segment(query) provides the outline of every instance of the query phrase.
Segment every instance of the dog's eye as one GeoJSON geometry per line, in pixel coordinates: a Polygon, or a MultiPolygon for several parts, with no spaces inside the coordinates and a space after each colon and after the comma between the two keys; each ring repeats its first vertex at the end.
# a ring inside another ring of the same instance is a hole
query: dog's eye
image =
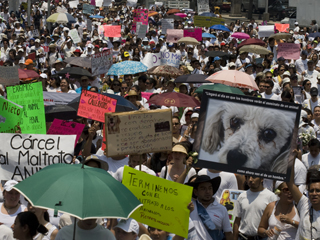
{"type": "Polygon", "coordinates": [[[260,135],[260,138],[267,143],[271,142],[277,135],[275,131],[272,129],[266,129],[262,130],[262,131],[260,135]]]}
{"type": "Polygon", "coordinates": [[[243,123],[239,118],[234,117],[230,119],[230,128],[231,128],[233,132],[237,131],[243,123]]]}

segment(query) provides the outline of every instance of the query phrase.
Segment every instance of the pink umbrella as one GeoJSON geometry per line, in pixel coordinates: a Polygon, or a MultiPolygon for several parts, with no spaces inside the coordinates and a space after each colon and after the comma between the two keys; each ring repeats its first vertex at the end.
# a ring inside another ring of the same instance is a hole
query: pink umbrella
{"type": "Polygon", "coordinates": [[[182,18],[188,17],[187,16],[187,14],[183,13],[175,13],[174,15],[178,16],[182,18]]]}
{"type": "Polygon", "coordinates": [[[31,79],[39,77],[40,75],[36,72],[32,70],[30,70],[18,69],[19,79],[31,79]]]}
{"type": "Polygon", "coordinates": [[[249,39],[250,37],[248,34],[240,32],[235,32],[237,33],[234,33],[230,36],[232,37],[240,39],[249,39]]]}
{"type": "Polygon", "coordinates": [[[211,75],[207,78],[204,80],[207,80],[213,83],[219,83],[230,86],[235,87],[249,88],[254,90],[258,90],[259,89],[252,76],[248,75],[247,73],[235,70],[224,70],[222,71],[218,71],[218,72],[211,75]]]}

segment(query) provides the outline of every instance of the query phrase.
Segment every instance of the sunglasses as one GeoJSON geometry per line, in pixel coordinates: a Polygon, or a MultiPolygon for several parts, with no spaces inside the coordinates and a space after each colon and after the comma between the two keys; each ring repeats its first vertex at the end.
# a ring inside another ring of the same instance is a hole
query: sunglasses
{"type": "Polygon", "coordinates": [[[176,126],[180,124],[181,123],[173,123],[174,126],[176,126]]]}
{"type": "Polygon", "coordinates": [[[272,79],[272,76],[267,76],[264,78],[268,78],[272,79]]]}
{"type": "Polygon", "coordinates": [[[268,89],[272,87],[270,86],[265,86],[265,88],[269,88],[268,89]]]}
{"type": "Polygon", "coordinates": [[[124,89],[124,90],[129,88],[127,87],[123,87],[120,89],[124,89]]]}
{"type": "Polygon", "coordinates": [[[113,86],[120,86],[120,84],[113,84],[113,86]]]}
{"type": "Polygon", "coordinates": [[[150,82],[146,82],[147,85],[152,84],[150,82]]]}

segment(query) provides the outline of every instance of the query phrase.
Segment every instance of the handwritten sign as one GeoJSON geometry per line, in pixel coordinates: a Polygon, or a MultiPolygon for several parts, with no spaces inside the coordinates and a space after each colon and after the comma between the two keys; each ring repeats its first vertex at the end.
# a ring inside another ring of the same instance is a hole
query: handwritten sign
{"type": "Polygon", "coordinates": [[[92,73],[93,77],[94,76],[107,73],[113,63],[112,51],[109,49],[100,53],[94,54],[91,59],[92,73]]]}
{"type": "Polygon", "coordinates": [[[36,29],[32,31],[34,37],[39,37],[40,35],[38,29],[36,29]]]}
{"type": "Polygon", "coordinates": [[[275,26],[273,25],[268,25],[266,26],[259,26],[259,29],[258,34],[259,38],[264,37],[268,37],[273,34],[274,34],[275,26]]]}
{"type": "Polygon", "coordinates": [[[94,13],[95,6],[88,4],[83,4],[83,14],[89,14],[90,15],[94,13]]]}
{"type": "Polygon", "coordinates": [[[36,54],[34,51],[32,54],[31,52],[28,56],[28,59],[35,60],[36,58],[36,54]]]}
{"type": "Polygon", "coordinates": [[[79,43],[80,41],[81,43],[81,40],[78,33],[77,29],[73,29],[69,31],[69,35],[75,44],[79,43]]]}
{"type": "Polygon", "coordinates": [[[111,7],[112,5],[112,0],[104,0],[103,2],[103,6],[107,7],[111,7]]]}
{"type": "Polygon", "coordinates": [[[19,79],[18,66],[10,67],[4,67],[0,66],[0,84],[4,84],[2,85],[7,86],[15,85],[19,84],[20,80],[19,79]]]}
{"type": "Polygon", "coordinates": [[[181,59],[181,54],[169,52],[162,52],[158,53],[147,53],[143,60],[140,61],[148,67],[148,69],[149,69],[155,66],[164,65],[169,65],[175,67],[179,67],[179,66],[181,59]]]}
{"type": "Polygon", "coordinates": [[[136,7],[137,5],[137,1],[139,0],[127,0],[127,6],[130,7],[136,7]]]}
{"type": "Polygon", "coordinates": [[[136,33],[139,38],[144,38],[146,34],[148,26],[146,25],[142,25],[142,23],[141,22],[137,22],[136,25],[136,33]]]}
{"type": "Polygon", "coordinates": [[[23,133],[28,134],[26,133],[33,134],[46,134],[46,128],[45,113],[43,97],[43,91],[41,82],[35,82],[37,83],[26,84],[9,87],[8,86],[7,91],[8,99],[22,106],[23,106],[23,113],[20,126],[23,133]]]}
{"type": "Polygon", "coordinates": [[[141,22],[143,26],[144,25],[148,25],[148,9],[134,9],[133,12],[133,19],[132,30],[135,31],[136,31],[136,24],[137,22],[141,22]]]}
{"type": "Polygon", "coordinates": [[[121,37],[121,26],[119,25],[111,26],[113,25],[105,25],[103,26],[104,28],[104,36],[107,37],[121,37]]]}
{"type": "Polygon", "coordinates": [[[192,37],[196,39],[198,41],[202,41],[202,28],[190,28],[182,30],[184,31],[184,37],[192,37]]]}
{"type": "Polygon", "coordinates": [[[212,17],[200,16],[194,16],[194,25],[198,27],[210,27],[214,25],[223,25],[225,24],[225,20],[221,18],[212,17]]]}
{"type": "Polygon", "coordinates": [[[174,27],[174,19],[172,18],[163,18],[161,21],[162,30],[162,34],[166,34],[167,33],[167,29],[173,29],[174,27]]]}
{"type": "Polygon", "coordinates": [[[187,208],[188,204],[190,203],[193,189],[192,187],[167,180],[139,171],[125,165],[123,175],[123,179],[122,183],[136,196],[143,205],[132,213],[131,217],[140,222],[152,227],[176,234],[185,238],[188,236],[188,232],[189,216],[190,212],[187,208]]]}
{"type": "Polygon", "coordinates": [[[161,65],[161,53],[147,53],[141,62],[148,67],[148,69],[152,68],[152,67],[161,65]]]}
{"type": "Polygon", "coordinates": [[[23,112],[23,107],[13,102],[0,97],[0,105],[1,109],[0,116],[0,133],[15,133],[18,129],[19,124],[20,126],[20,122],[23,112]]]}
{"type": "Polygon", "coordinates": [[[209,0],[197,0],[198,12],[199,15],[204,12],[208,12],[208,9],[210,9],[209,4],[209,0]]]}
{"type": "Polygon", "coordinates": [[[291,59],[296,60],[300,58],[300,44],[290,43],[279,43],[278,46],[278,51],[277,58],[282,57],[286,59],[291,59]]]}
{"type": "Polygon", "coordinates": [[[172,147],[172,122],[171,120],[172,116],[171,109],[165,109],[163,110],[141,111],[134,111],[122,113],[111,113],[113,114],[106,113],[105,116],[106,133],[105,131],[107,146],[107,156],[112,156],[127,155],[136,153],[139,154],[153,152],[169,151],[172,147]]]}
{"type": "Polygon", "coordinates": [[[184,31],[181,29],[167,29],[167,39],[166,41],[168,42],[177,43],[179,39],[181,39],[184,35],[184,31]]]}
{"type": "Polygon", "coordinates": [[[85,126],[86,125],[75,122],[62,120],[58,119],[54,119],[47,133],[47,134],[58,135],[76,135],[75,146],[78,141],[85,126]]]}
{"type": "Polygon", "coordinates": [[[82,93],[80,99],[78,110],[78,116],[80,116],[101,122],[104,122],[105,120],[104,114],[107,112],[114,112],[116,107],[117,100],[98,93],[93,92],[84,90],[86,91],[82,91],[82,93]]]}
{"type": "Polygon", "coordinates": [[[0,133],[0,180],[8,180],[13,179],[19,181],[21,181],[32,175],[46,166],[59,163],[71,164],[73,157],[75,140],[76,136],[74,135],[61,136],[57,135],[19,134],[9,133],[0,133]]]}
{"type": "Polygon", "coordinates": [[[70,8],[77,8],[77,5],[80,3],[77,1],[69,1],[69,4],[70,8]]]}
{"type": "Polygon", "coordinates": [[[275,27],[277,31],[278,30],[280,32],[287,32],[287,33],[289,32],[290,24],[285,24],[275,23],[275,27]]]}

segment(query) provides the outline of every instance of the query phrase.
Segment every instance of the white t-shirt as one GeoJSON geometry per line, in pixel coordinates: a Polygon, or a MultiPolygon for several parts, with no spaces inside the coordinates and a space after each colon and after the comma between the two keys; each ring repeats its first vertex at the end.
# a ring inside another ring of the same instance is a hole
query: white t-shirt
{"type": "Polygon", "coordinates": [[[2,225],[2,224],[10,228],[13,224],[17,215],[21,212],[23,212],[26,208],[27,207],[21,204],[17,211],[14,213],[9,215],[5,214],[4,215],[1,211],[1,208],[3,203],[0,203],[0,225],[2,225]]]}
{"type": "MultiPolygon", "coordinates": [[[[196,173],[196,172],[194,168],[191,168],[188,173],[185,179],[184,183],[187,183],[190,178],[191,177],[197,174],[196,173]]],[[[161,169],[160,178],[164,178],[166,169],[166,166],[165,166],[161,169]]],[[[169,166],[167,169],[167,174],[165,179],[172,181],[174,180],[172,179],[171,178],[169,172],[169,166]]]]}
{"type": "Polygon", "coordinates": [[[4,225],[0,225],[0,239],[3,240],[14,240],[13,236],[13,232],[11,228],[4,225]]]}
{"type": "Polygon", "coordinates": [[[316,165],[318,165],[320,161],[320,154],[317,155],[316,158],[312,157],[310,153],[307,153],[302,155],[302,162],[308,170],[311,166],[316,165]]]}
{"type": "Polygon", "coordinates": [[[198,175],[208,175],[211,179],[220,176],[221,178],[221,182],[219,188],[216,193],[215,196],[219,197],[220,199],[222,192],[226,189],[238,189],[237,178],[236,180],[235,174],[227,172],[213,173],[208,170],[209,169],[203,168],[198,173],[198,175]]]}
{"type": "Polygon", "coordinates": [[[281,97],[278,95],[274,93],[273,93],[269,95],[268,95],[264,92],[265,93],[261,93],[262,98],[268,99],[281,101],[281,97]]]}
{"type": "Polygon", "coordinates": [[[129,159],[128,157],[123,158],[125,159],[119,160],[114,160],[114,159],[110,157],[106,157],[105,155],[96,155],[99,159],[108,163],[109,167],[108,172],[113,176],[114,173],[121,167],[128,165],[129,159]]]}
{"type": "MultiPolygon", "coordinates": [[[[123,176],[124,167],[125,166],[121,167],[115,172],[113,176],[117,181],[122,182],[123,176]]],[[[141,171],[144,172],[145,172],[151,175],[156,176],[156,173],[152,170],[146,166],[145,165],[141,165],[141,171]]],[[[138,165],[134,168],[137,170],[139,170],[139,165],[138,165]]]]}
{"type": "Polygon", "coordinates": [[[298,159],[295,160],[294,171],[295,174],[294,179],[294,183],[297,185],[301,185],[306,184],[307,169],[303,163],[298,159]]]}
{"type": "Polygon", "coordinates": [[[240,194],[235,204],[234,212],[234,216],[241,218],[239,229],[240,233],[250,236],[256,236],[257,234],[259,223],[260,225],[261,218],[266,207],[269,203],[277,200],[277,196],[272,192],[265,188],[264,190],[257,192],[252,192],[250,189],[240,194]]]}
{"type": "Polygon", "coordinates": [[[309,109],[313,112],[315,106],[320,106],[320,102],[319,99],[315,102],[312,101],[312,99],[307,99],[303,101],[302,105],[304,108],[308,108],[309,109]]]}

